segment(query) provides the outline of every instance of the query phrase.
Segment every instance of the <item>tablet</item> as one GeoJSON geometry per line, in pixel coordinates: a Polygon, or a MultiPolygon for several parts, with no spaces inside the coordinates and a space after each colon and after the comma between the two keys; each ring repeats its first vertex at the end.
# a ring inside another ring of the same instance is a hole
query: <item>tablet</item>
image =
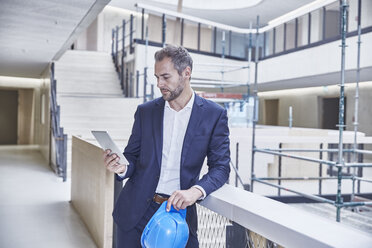
{"type": "Polygon", "coordinates": [[[110,136],[106,131],[91,131],[94,136],[100,145],[104,150],[109,149],[113,152],[111,153],[116,153],[119,157],[120,158],[119,163],[128,165],[129,164],[127,160],[124,156],[122,152],[120,150],[116,145],[110,136]]]}

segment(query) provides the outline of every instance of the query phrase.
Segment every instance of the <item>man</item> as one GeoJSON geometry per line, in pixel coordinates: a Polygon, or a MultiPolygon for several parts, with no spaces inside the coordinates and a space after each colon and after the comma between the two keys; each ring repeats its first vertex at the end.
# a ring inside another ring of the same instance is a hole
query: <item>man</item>
{"type": "Polygon", "coordinates": [[[197,238],[197,216],[195,202],[202,199],[220,187],[227,181],[230,171],[229,134],[226,111],[217,104],[197,96],[193,91],[190,85],[190,81],[192,69],[192,59],[184,47],[168,46],[155,53],[155,75],[162,97],[138,106],[131,135],[124,153],[130,165],[120,164],[118,156],[106,150],[104,154],[104,161],[107,169],[117,174],[118,180],[129,179],[122,190],[115,206],[113,214],[114,220],[118,227],[117,238],[118,248],[129,247],[140,247],[140,238],[144,227],[163,201],[168,200],[167,207],[168,212],[172,204],[176,210],[187,208],[187,215],[186,220],[189,226],[189,239],[186,247],[194,248],[199,246],[197,238]],[[200,180],[200,173],[205,157],[207,157],[208,171],[200,180]]]}

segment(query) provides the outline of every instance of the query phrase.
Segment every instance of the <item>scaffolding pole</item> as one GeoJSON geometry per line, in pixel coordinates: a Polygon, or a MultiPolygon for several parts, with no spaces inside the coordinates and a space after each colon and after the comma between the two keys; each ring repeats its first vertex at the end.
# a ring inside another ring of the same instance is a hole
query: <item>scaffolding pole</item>
{"type": "Polygon", "coordinates": [[[364,181],[364,182],[368,182],[372,183],[372,179],[367,179],[359,177],[354,177],[355,180],[364,181]]]}
{"type": "Polygon", "coordinates": [[[372,201],[367,201],[369,202],[348,202],[341,204],[343,205],[339,207],[349,207],[364,206],[370,206],[372,205],[372,201]]]}
{"type": "MultiPolygon", "coordinates": [[[[295,149],[291,148],[285,148],[277,149],[265,148],[264,150],[268,151],[277,152],[313,152],[315,153],[322,152],[337,153],[338,151],[338,149],[305,149],[299,148],[295,149]]],[[[352,149],[344,149],[343,152],[354,152],[354,150],[352,149]]]]}
{"type": "MultiPolygon", "coordinates": [[[[357,155],[358,155],[356,151],[358,150],[357,144],[357,140],[358,124],[359,126],[358,119],[359,95],[359,91],[360,71],[360,57],[361,37],[361,22],[360,24],[361,18],[361,6],[359,6],[358,9],[358,39],[357,43],[358,47],[357,54],[357,64],[356,79],[355,96],[354,117],[354,123],[353,121],[354,129],[354,139],[353,150],[354,148],[353,159],[354,163],[358,162],[357,161],[357,155]]],[[[352,190],[351,201],[354,201],[355,195],[355,180],[353,180],[352,190]]],[[[356,167],[354,167],[353,170],[353,175],[356,176],[356,167]]],[[[361,4],[360,2],[359,5],[361,4]]]]}
{"type": "Polygon", "coordinates": [[[337,186],[336,209],[337,207],[336,217],[336,221],[340,223],[340,216],[341,206],[343,202],[341,193],[342,173],[342,169],[344,164],[343,157],[343,130],[345,126],[344,123],[344,104],[345,98],[344,100],[345,69],[345,53],[346,43],[345,45],[346,37],[346,31],[347,11],[348,5],[346,0],[342,0],[342,8],[341,31],[341,80],[340,87],[339,110],[339,122],[338,126],[339,130],[339,146],[338,159],[337,164],[338,162],[337,175],[338,175],[337,186]]]}
{"type": "Polygon", "coordinates": [[[225,91],[224,90],[223,86],[222,85],[224,81],[224,76],[225,70],[224,72],[225,56],[225,47],[226,43],[225,38],[225,31],[222,31],[222,41],[221,39],[222,47],[222,52],[221,56],[222,60],[221,79],[222,84],[221,85],[221,92],[225,91]]]}
{"type": "MultiPolygon", "coordinates": [[[[336,221],[340,223],[340,210],[345,207],[372,206],[372,201],[358,202],[353,201],[355,193],[354,190],[355,181],[372,183],[372,179],[359,177],[355,176],[355,169],[351,176],[346,176],[342,174],[342,169],[352,167],[372,167],[372,163],[363,163],[357,162],[357,154],[372,154],[372,151],[357,149],[358,115],[359,93],[360,69],[360,48],[361,42],[360,38],[361,34],[360,21],[360,7],[358,11],[358,49],[357,74],[355,98],[355,107],[354,136],[353,147],[348,149],[343,149],[343,131],[345,127],[344,121],[345,103],[345,67],[346,31],[347,11],[348,7],[347,0],[341,0],[340,7],[342,16],[341,21],[341,69],[339,109],[339,122],[337,126],[339,131],[338,149],[309,149],[287,149],[283,148],[277,149],[257,149],[255,143],[255,136],[257,120],[256,116],[257,92],[257,73],[258,55],[256,50],[256,56],[255,61],[256,65],[255,72],[255,78],[253,96],[255,100],[254,105],[254,117],[252,131],[252,144],[250,189],[253,193],[253,185],[254,181],[284,190],[321,202],[329,203],[333,205],[337,208],[336,217],[336,221]],[[256,177],[254,171],[254,158],[256,152],[264,153],[312,162],[316,162],[322,164],[326,164],[337,168],[337,176],[335,177],[305,177],[256,177]],[[264,181],[274,180],[337,180],[337,187],[336,200],[332,201],[324,198],[304,193],[264,181]],[[314,158],[287,154],[282,152],[321,152],[338,153],[337,162],[314,158]],[[353,191],[351,197],[351,202],[343,202],[341,191],[341,185],[342,179],[351,179],[353,184],[353,191]],[[345,163],[343,157],[344,153],[353,153],[353,163],[345,163]]],[[[258,34],[256,37],[256,48],[258,47],[258,34]]],[[[259,15],[257,18],[257,28],[259,25],[259,15]]]]}
{"type": "MultiPolygon", "coordinates": [[[[277,152],[312,152],[323,152],[334,153],[338,153],[338,149],[309,149],[295,148],[297,149],[291,148],[286,148],[276,149],[268,148],[264,148],[262,149],[266,151],[277,152]]],[[[347,153],[366,154],[372,154],[372,151],[368,150],[352,149],[343,149],[343,153],[347,153]]]]}
{"type": "Polygon", "coordinates": [[[261,183],[264,184],[274,187],[290,192],[300,195],[305,197],[319,202],[328,203],[334,205],[335,205],[335,202],[331,200],[321,197],[313,195],[307,194],[297,191],[281,186],[274,184],[270,183],[260,180],[257,178],[253,179],[253,180],[261,183]]]}
{"type": "MultiPolygon", "coordinates": [[[[250,71],[251,60],[252,46],[252,33],[249,33],[248,38],[249,36],[248,41],[248,69],[249,67],[248,71],[248,75],[247,88],[247,95],[249,98],[250,94],[250,74],[251,76],[250,71]]],[[[252,22],[250,22],[249,27],[251,30],[252,28],[252,22]]]]}
{"type": "Polygon", "coordinates": [[[336,201],[333,201],[326,198],[314,195],[304,193],[278,185],[263,181],[258,178],[255,178],[254,181],[273,187],[283,190],[293,193],[297,194],[306,198],[314,200],[319,202],[331,204],[337,207],[337,209],[340,209],[344,207],[348,207],[365,206],[370,206],[372,205],[372,201],[360,202],[343,202],[339,204],[336,198],[336,201]]]}
{"type": "Polygon", "coordinates": [[[258,65],[258,46],[259,26],[259,16],[257,16],[256,31],[256,39],[255,60],[255,77],[253,94],[254,104],[253,110],[252,131],[252,140],[251,161],[251,174],[250,191],[253,192],[253,185],[255,176],[254,171],[254,166],[255,146],[255,135],[257,119],[259,119],[255,117],[258,116],[257,109],[257,91],[258,93],[257,87],[258,73],[257,69],[258,65]]]}
{"type": "MultiPolygon", "coordinates": [[[[230,164],[231,166],[234,170],[236,174],[236,179],[239,180],[239,181],[244,188],[244,184],[242,178],[241,178],[237,168],[234,166],[233,162],[230,161],[230,164]]],[[[236,182],[236,188],[237,186],[237,180],[236,182]]]]}
{"type": "Polygon", "coordinates": [[[325,160],[308,157],[293,155],[280,152],[268,151],[270,150],[254,148],[254,150],[259,152],[264,153],[281,156],[287,157],[295,159],[303,160],[305,161],[314,162],[322,164],[326,164],[330,166],[336,166],[337,164],[336,162],[332,161],[325,160]]]}
{"type": "MultiPolygon", "coordinates": [[[[267,181],[274,180],[289,180],[287,181],[294,180],[335,180],[338,178],[336,177],[256,177],[257,180],[269,180],[267,181]]],[[[351,176],[344,176],[343,179],[353,179],[353,177],[351,176]]]]}
{"type": "Polygon", "coordinates": [[[372,151],[368,150],[364,150],[356,149],[355,151],[356,153],[367,154],[372,154],[372,151]]]}
{"type": "Polygon", "coordinates": [[[344,166],[347,167],[372,167],[372,163],[345,163],[344,166]]]}

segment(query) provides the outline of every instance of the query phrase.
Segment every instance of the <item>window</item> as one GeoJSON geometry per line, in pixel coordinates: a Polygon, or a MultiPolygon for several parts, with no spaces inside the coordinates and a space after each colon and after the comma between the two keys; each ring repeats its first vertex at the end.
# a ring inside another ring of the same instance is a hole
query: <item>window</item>
{"type": "Polygon", "coordinates": [[[372,1],[370,0],[361,0],[361,28],[369,27],[372,26],[372,14],[371,16],[372,10],[372,1]]]}
{"type": "MultiPolygon", "coordinates": [[[[245,34],[236,33],[232,33],[231,42],[231,56],[239,57],[241,58],[245,58],[246,56],[247,39],[245,34]]],[[[252,41],[255,42],[255,39],[252,41]]]]}
{"type": "Polygon", "coordinates": [[[197,50],[198,46],[198,24],[196,23],[185,20],[184,23],[183,45],[184,47],[192,49],[197,50]]]}
{"type": "Polygon", "coordinates": [[[325,39],[336,37],[340,34],[340,22],[341,18],[340,11],[340,7],[339,2],[335,2],[331,4],[327,6],[326,5],[325,12],[325,21],[324,19],[325,26],[323,27],[325,32],[325,39]]]}
{"type": "Polygon", "coordinates": [[[303,46],[308,44],[309,26],[309,15],[307,14],[298,18],[298,22],[297,41],[297,45],[298,47],[303,46]]]}
{"type": "Polygon", "coordinates": [[[148,37],[149,41],[157,42],[161,43],[162,39],[162,18],[163,17],[150,14],[149,15],[148,20],[147,25],[148,23],[148,37]]]}
{"type": "Polygon", "coordinates": [[[266,44],[264,56],[268,56],[273,54],[274,38],[274,30],[272,29],[268,31],[264,34],[266,34],[265,39],[266,37],[266,44]]]}
{"type": "MultiPolygon", "coordinates": [[[[210,26],[205,25],[201,24],[200,31],[200,50],[203,51],[207,52],[211,52],[213,51],[213,47],[211,42],[213,39],[213,28],[210,26]]],[[[226,43],[227,45],[229,44],[227,43],[226,43]]],[[[228,42],[228,39],[227,40],[228,42]]]]}
{"type": "MultiPolygon", "coordinates": [[[[170,16],[166,16],[166,43],[178,45],[182,44],[181,43],[181,24],[182,26],[181,20],[170,16]]],[[[162,31],[159,32],[162,33],[162,31]]]]}
{"type": "Polygon", "coordinates": [[[318,41],[322,40],[323,28],[323,9],[319,9],[312,12],[311,13],[311,27],[310,34],[311,32],[310,39],[310,43],[318,42],[318,41]]]}
{"type": "Polygon", "coordinates": [[[281,26],[276,27],[275,44],[275,53],[278,53],[283,51],[284,47],[284,25],[279,25],[281,26]]]}
{"type": "Polygon", "coordinates": [[[349,0],[348,20],[348,32],[356,31],[357,30],[358,22],[358,0],[349,0]]]}
{"type": "Polygon", "coordinates": [[[285,46],[286,50],[289,50],[295,48],[295,42],[296,28],[296,24],[295,20],[289,21],[291,22],[286,23],[286,35],[285,42],[286,42],[285,46]]]}

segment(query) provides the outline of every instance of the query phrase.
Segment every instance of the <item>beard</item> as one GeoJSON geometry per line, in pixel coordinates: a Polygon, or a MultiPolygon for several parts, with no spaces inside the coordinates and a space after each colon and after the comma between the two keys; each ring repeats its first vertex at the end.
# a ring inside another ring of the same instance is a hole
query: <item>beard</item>
{"type": "Polygon", "coordinates": [[[183,79],[184,78],[180,78],[178,84],[178,85],[175,90],[172,91],[168,89],[164,88],[160,89],[162,90],[164,89],[168,91],[169,94],[163,93],[163,99],[168,102],[174,100],[180,96],[183,91],[185,83],[183,79]]]}

